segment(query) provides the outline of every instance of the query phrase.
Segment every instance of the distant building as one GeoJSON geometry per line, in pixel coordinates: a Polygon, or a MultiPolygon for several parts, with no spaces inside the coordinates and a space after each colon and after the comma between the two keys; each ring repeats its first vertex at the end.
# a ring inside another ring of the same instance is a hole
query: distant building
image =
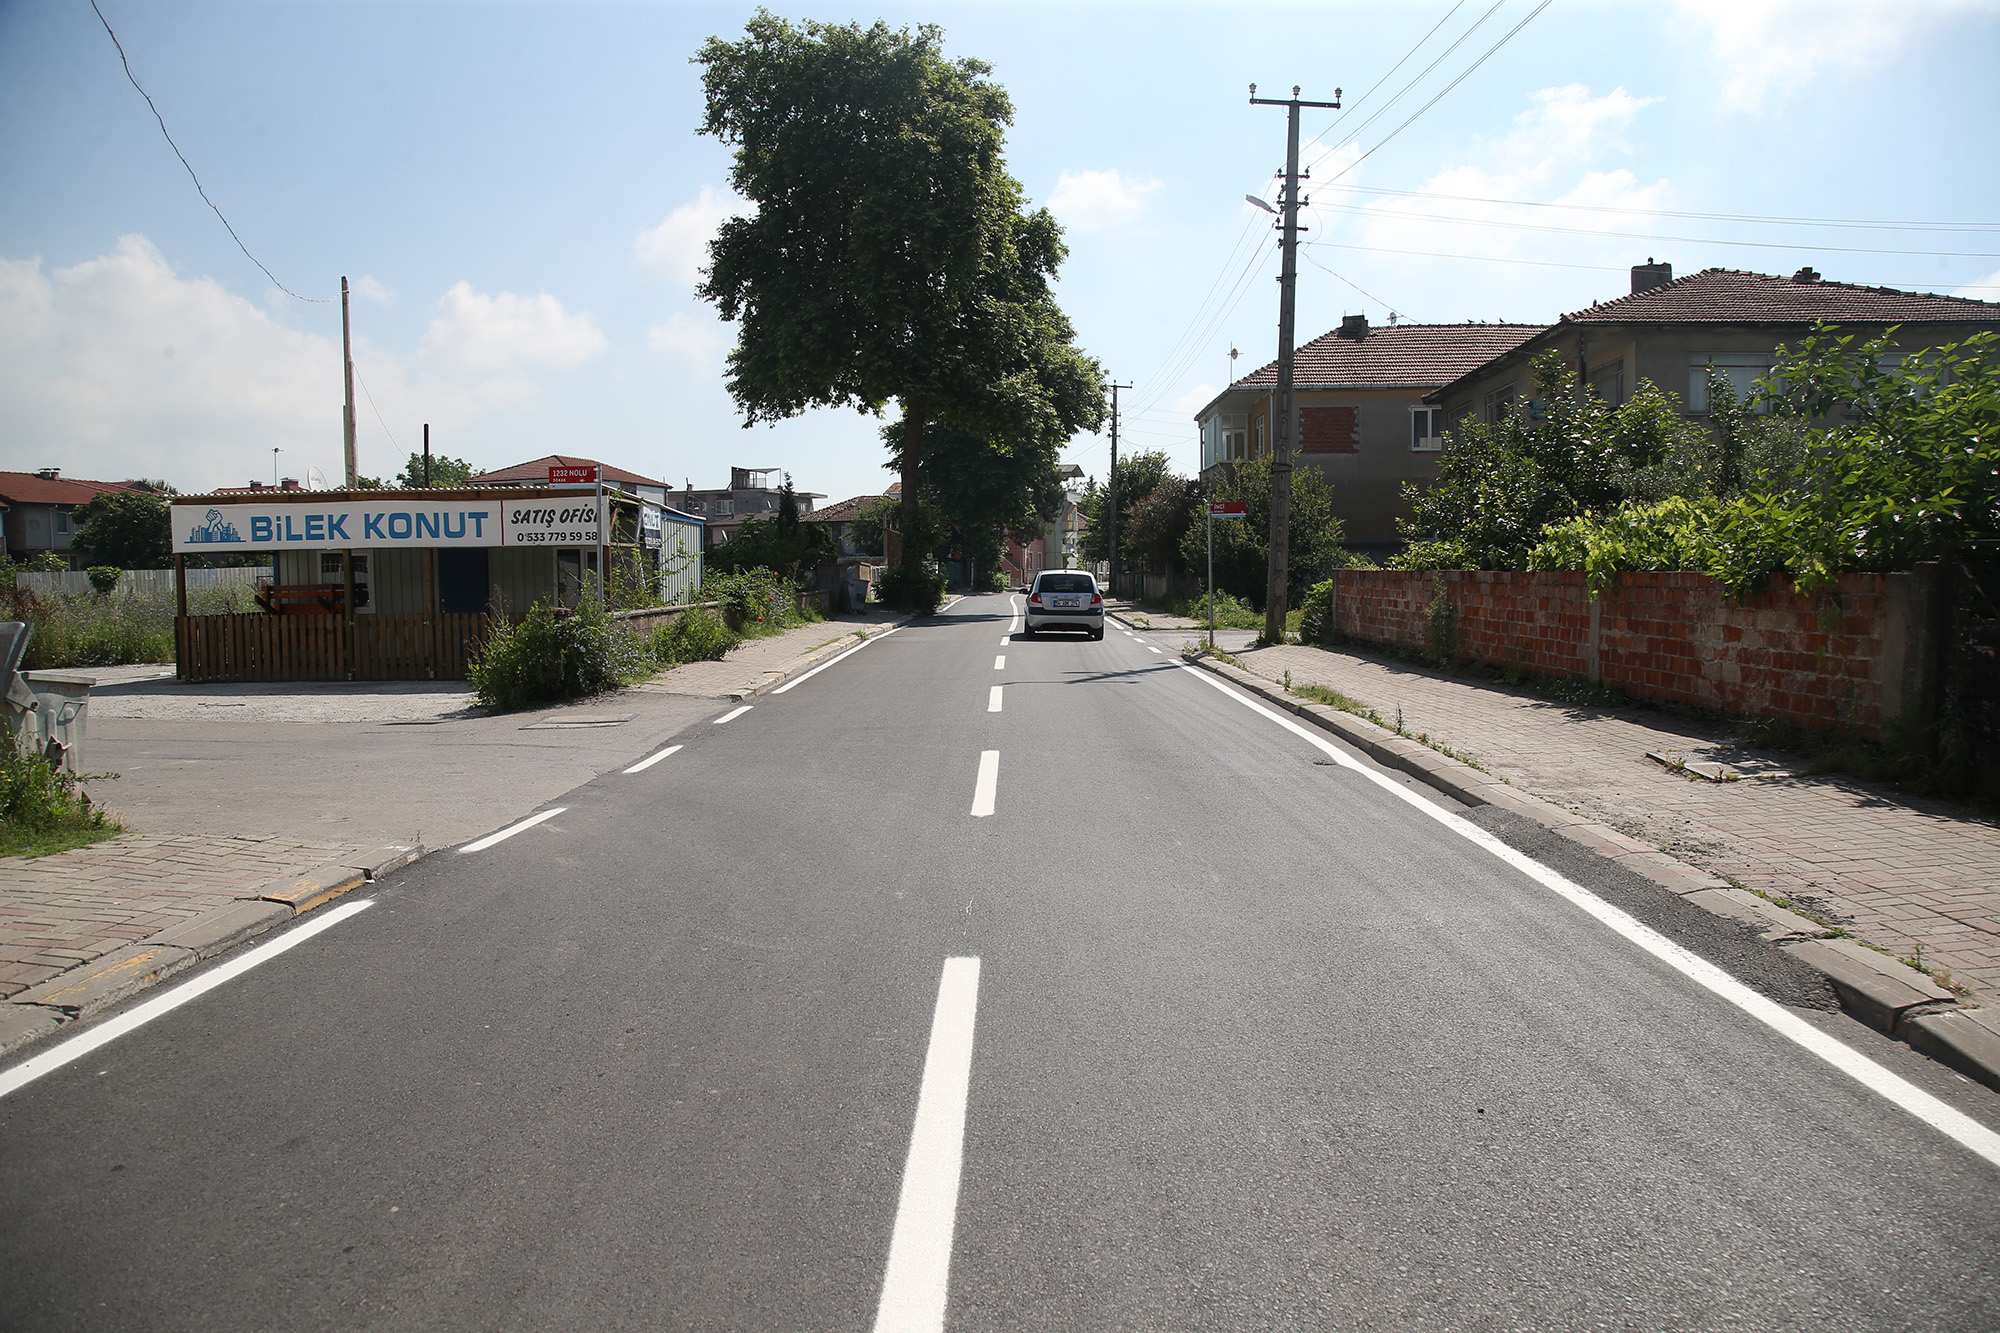
{"type": "Polygon", "coordinates": [[[153,488],[139,484],[63,478],[58,468],[46,468],[36,472],[0,472],[0,532],[4,532],[4,554],[16,560],[27,560],[50,550],[63,558],[72,570],[84,569],[86,557],[72,546],[77,526],[72,517],[74,510],[102,493],[135,490],[150,492],[153,488]]]}
{"type": "MultiPolygon", "coordinates": [[[[695,490],[690,479],[682,491],[673,493],[670,503],[685,512],[706,520],[710,548],[729,541],[746,520],[778,511],[783,469],[732,467],[730,484],[727,489],[695,490]]],[[[826,498],[822,493],[794,492],[800,516],[812,512],[815,501],[826,498]]]]}
{"type": "Polygon", "coordinates": [[[578,456],[549,455],[544,457],[470,477],[465,485],[475,488],[519,486],[544,486],[548,484],[551,467],[595,466],[607,489],[613,489],[662,505],[673,504],[667,499],[669,488],[665,481],[647,477],[589,458],[578,456]]]}
{"type": "MultiPolygon", "coordinates": [[[[1399,542],[1396,520],[1411,513],[1402,493],[1405,482],[1428,484],[1436,480],[1441,431],[1425,396],[1537,335],[1541,326],[1521,324],[1395,324],[1375,329],[1362,314],[1345,317],[1340,327],[1301,346],[1295,353],[1293,447],[1295,466],[1320,470],[1333,485],[1333,505],[1350,545],[1389,546],[1399,542]]],[[[1198,413],[1202,479],[1213,483],[1241,460],[1265,457],[1272,453],[1277,381],[1275,362],[1232,383],[1198,413]]]]}

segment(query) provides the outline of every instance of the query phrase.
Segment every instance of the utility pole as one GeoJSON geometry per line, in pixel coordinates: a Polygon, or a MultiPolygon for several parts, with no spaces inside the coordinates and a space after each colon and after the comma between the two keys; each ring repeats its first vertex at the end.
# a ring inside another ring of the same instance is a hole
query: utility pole
{"type": "Polygon", "coordinates": [[[349,489],[358,487],[358,475],[356,445],[356,422],[354,392],[354,374],[351,347],[350,297],[348,280],[344,275],[341,280],[341,295],[343,334],[343,358],[345,389],[343,424],[345,483],[349,489]]]}
{"type": "Polygon", "coordinates": [[[1273,428],[1271,520],[1264,643],[1282,643],[1287,610],[1288,582],[1289,505],[1291,496],[1296,270],[1299,197],[1299,136],[1301,107],[1339,109],[1341,90],[1337,88],[1334,102],[1301,101],[1295,84],[1290,100],[1258,99],[1255,84],[1249,85],[1252,105],[1275,105],[1288,107],[1288,141],[1281,219],[1277,226],[1281,233],[1281,255],[1277,415],[1273,428]]]}
{"type": "Polygon", "coordinates": [[[424,422],[423,431],[423,484],[425,488],[430,488],[432,484],[429,424],[424,422]]]}
{"type": "Polygon", "coordinates": [[[1117,482],[1117,470],[1119,424],[1118,391],[1133,385],[1120,385],[1114,382],[1108,386],[1112,392],[1111,441],[1111,464],[1108,487],[1108,541],[1109,581],[1113,596],[1118,596],[1119,561],[1117,539],[1118,491],[1117,482]]]}

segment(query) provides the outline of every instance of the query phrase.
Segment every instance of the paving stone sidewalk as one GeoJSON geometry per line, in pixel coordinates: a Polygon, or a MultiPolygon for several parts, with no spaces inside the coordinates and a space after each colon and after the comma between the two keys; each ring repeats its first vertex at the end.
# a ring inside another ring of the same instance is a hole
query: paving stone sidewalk
{"type": "MultiPolygon", "coordinates": [[[[1652,707],[1586,708],[1556,703],[1501,685],[1440,673],[1389,658],[1292,645],[1232,651],[1244,668],[1275,682],[1318,685],[1338,691],[1477,764],[1520,789],[1667,852],[1678,859],[1791,903],[1905,959],[1919,956],[1991,1004],[2000,1003],[2000,827],[1946,803],[1915,798],[1837,775],[1808,776],[1794,756],[1740,748],[1727,732],[1652,707]],[[1800,774],[1715,783],[1672,771],[1646,757],[1649,752],[1727,764],[1743,773],[1800,774]]],[[[1136,608],[1162,636],[1186,633],[1194,623],[1136,608]]]]}
{"type": "Polygon", "coordinates": [[[159,834],[128,834],[107,842],[35,860],[0,859],[0,999],[10,997],[64,972],[198,916],[228,906],[272,882],[296,876],[359,849],[351,845],[283,839],[159,834]]]}

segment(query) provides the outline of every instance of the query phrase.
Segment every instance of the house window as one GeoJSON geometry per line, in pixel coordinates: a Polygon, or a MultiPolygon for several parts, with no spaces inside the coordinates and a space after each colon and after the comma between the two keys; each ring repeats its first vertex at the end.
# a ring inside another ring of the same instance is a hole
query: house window
{"type": "Polygon", "coordinates": [[[1442,446],[1443,422],[1443,409],[1430,407],[1412,408],[1411,420],[1412,424],[1410,447],[1412,451],[1440,451],[1442,446]]]}
{"type": "Polygon", "coordinates": [[[67,510],[57,509],[55,513],[55,531],[59,534],[67,534],[70,529],[69,514],[67,510]]]}
{"type": "Polygon", "coordinates": [[[1484,419],[1487,423],[1496,423],[1501,420],[1509,406],[1518,398],[1519,388],[1518,381],[1487,392],[1483,397],[1484,419]]]}
{"type": "Polygon", "coordinates": [[[714,501],[710,512],[717,516],[733,516],[735,511],[733,499],[727,499],[719,498],[714,501]]]}
{"type": "Polygon", "coordinates": [[[1616,407],[1625,402],[1624,379],[1624,364],[1622,358],[1593,369],[1589,372],[1589,385],[1598,398],[1607,406],[1616,407]]]}
{"type": "Polygon", "coordinates": [[[1706,414],[1710,409],[1707,371],[1710,364],[1723,373],[1731,383],[1739,402],[1753,405],[1754,412],[1769,412],[1769,404],[1757,401],[1760,394],[1756,381],[1767,376],[1775,363],[1773,355],[1766,353],[1694,353],[1689,359],[1688,411],[1694,414],[1706,414]]]}
{"type": "MultiPolygon", "coordinates": [[[[372,609],[369,593],[369,556],[364,553],[354,553],[352,557],[354,588],[354,609],[358,612],[372,609]]],[[[342,555],[336,551],[321,551],[319,559],[321,582],[339,584],[343,582],[342,555]]]]}
{"type": "Polygon", "coordinates": [[[1241,459],[1244,455],[1247,430],[1247,418],[1245,414],[1216,413],[1204,421],[1202,430],[1204,467],[1223,461],[1241,459]]]}
{"type": "Polygon", "coordinates": [[[1267,436],[1267,429],[1270,421],[1267,416],[1259,419],[1256,429],[1255,440],[1255,450],[1247,456],[1255,458],[1265,456],[1269,451],[1267,436]]]}

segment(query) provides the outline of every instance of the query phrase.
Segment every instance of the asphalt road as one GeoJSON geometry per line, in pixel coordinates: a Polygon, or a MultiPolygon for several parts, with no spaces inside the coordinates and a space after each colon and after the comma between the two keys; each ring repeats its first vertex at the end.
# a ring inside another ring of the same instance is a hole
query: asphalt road
{"type": "MultiPolygon", "coordinates": [[[[1437,819],[1174,661],[1174,642],[1011,635],[1012,598],[963,601],[739,712],[723,704],[666,740],[682,748],[637,772],[612,771],[555,799],[550,817],[480,850],[437,853],[375,888],[364,910],[0,1099],[0,1326],[9,1329],[897,1329],[923,1327],[948,1286],[948,1329],[1965,1329],[2000,1327],[2000,1168],[1437,819]]],[[[1733,969],[1790,1021],[1861,1051],[1990,1132],[2000,1099],[1819,1008],[1811,987],[1728,928],[1681,925],[1626,884],[1589,885],[1733,969]]]]}

